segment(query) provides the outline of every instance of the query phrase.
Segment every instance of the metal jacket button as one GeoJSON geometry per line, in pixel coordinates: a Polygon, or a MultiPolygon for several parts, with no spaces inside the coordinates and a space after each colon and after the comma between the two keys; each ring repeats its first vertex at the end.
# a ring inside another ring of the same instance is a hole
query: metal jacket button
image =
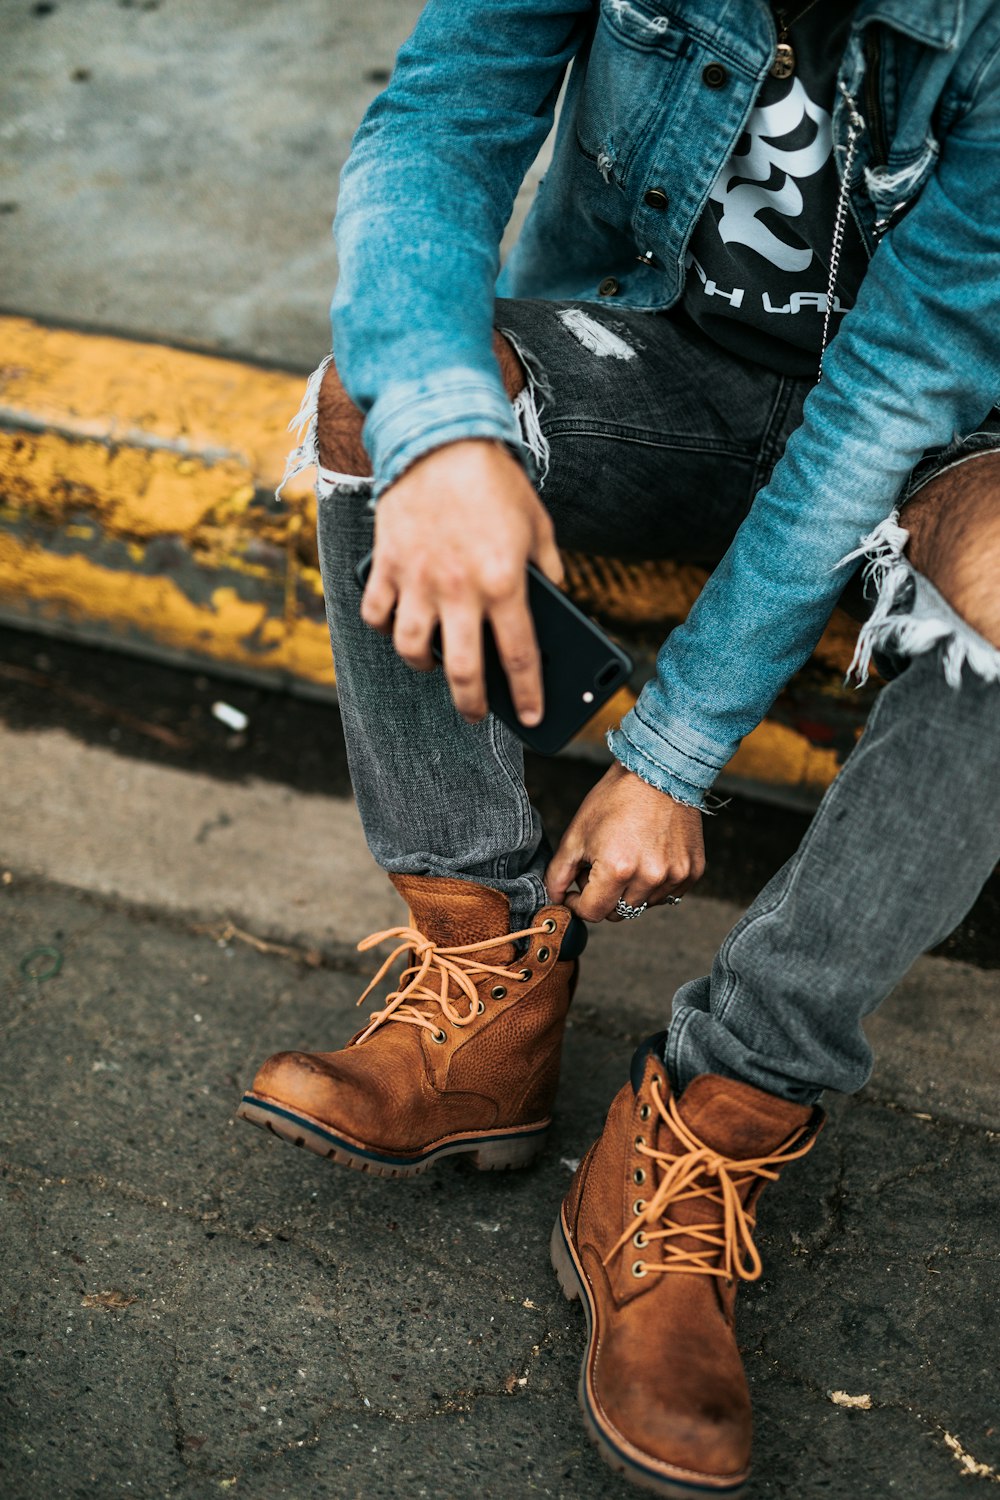
{"type": "Polygon", "coordinates": [[[667,195],[662,188],[656,187],[648,189],[644,196],[644,201],[647,206],[658,211],[663,211],[667,208],[669,200],[667,195]]]}
{"type": "Polygon", "coordinates": [[[714,89],[722,88],[728,81],[728,71],[721,63],[713,62],[705,66],[702,75],[702,80],[707,87],[714,89]]]}
{"type": "Polygon", "coordinates": [[[603,297],[615,296],[620,291],[620,285],[617,279],[612,276],[608,276],[601,281],[598,288],[599,295],[603,297]]]}

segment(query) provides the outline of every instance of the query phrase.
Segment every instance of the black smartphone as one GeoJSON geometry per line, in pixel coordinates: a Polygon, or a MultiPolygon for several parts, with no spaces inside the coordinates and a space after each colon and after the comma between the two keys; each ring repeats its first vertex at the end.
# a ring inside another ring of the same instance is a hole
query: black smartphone
{"type": "MultiPolygon", "coordinates": [[[[518,719],[490,626],[484,625],[484,656],[487,699],[491,711],[518,735],[531,749],[550,756],[560,750],[628,679],[634,666],[631,657],[532,564],[528,564],[528,599],[541,656],[545,714],[538,726],[526,726],[518,719]]],[[[359,587],[365,588],[372,561],[370,552],[355,569],[359,587]]],[[[441,657],[439,635],[431,646],[438,661],[441,657]]]]}

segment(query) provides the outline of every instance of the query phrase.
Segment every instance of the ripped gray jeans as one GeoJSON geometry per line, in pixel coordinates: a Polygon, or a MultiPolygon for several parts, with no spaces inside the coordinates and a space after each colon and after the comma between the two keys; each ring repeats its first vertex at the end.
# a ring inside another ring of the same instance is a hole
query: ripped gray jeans
{"type": "MultiPolygon", "coordinates": [[[[863,738],[830,788],[797,854],[771,881],[721,946],[710,975],[690,981],[674,996],[665,1057],[677,1088],[705,1070],[728,1074],[798,1102],[812,1102],[825,1087],[851,1092],[866,1082],[872,1057],[860,1025],[920,953],[945,937],[967,912],[1000,856],[1000,652],[972,631],[905,559],[905,512],[866,539],[855,560],[867,557],[874,607],[859,641],[859,666],[876,650],[894,660],[898,673],[879,696],[863,738]]],[[[530,379],[515,407],[561,547],[633,559],[666,557],[712,564],[722,555],[797,424],[810,383],[769,373],[725,353],[683,319],[577,304],[501,300],[495,321],[521,354],[530,379]]],[[[510,900],[515,930],[543,903],[548,843],[524,787],[521,743],[494,718],[470,727],[454,711],[442,673],[417,674],[359,617],[354,568],[373,543],[368,481],[319,470],[319,550],[353,785],[371,852],[388,871],[463,878],[501,889],[510,900]]],[[[917,467],[906,498],[944,468],[1000,446],[1000,415],[994,423],[917,467]]],[[[315,461],[316,372],[303,407],[304,440],[290,461],[291,470],[315,461]]]]}

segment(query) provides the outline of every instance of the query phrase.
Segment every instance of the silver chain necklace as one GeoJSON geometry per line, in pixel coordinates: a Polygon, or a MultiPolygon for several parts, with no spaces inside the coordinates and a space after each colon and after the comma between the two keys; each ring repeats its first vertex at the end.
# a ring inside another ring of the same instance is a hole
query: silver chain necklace
{"type": "Polygon", "coordinates": [[[858,142],[865,128],[865,122],[847,88],[841,82],[840,89],[848,109],[848,136],[837,204],[831,250],[828,284],[817,380],[822,379],[823,359],[827,346],[845,227],[851,178],[858,142]]]}

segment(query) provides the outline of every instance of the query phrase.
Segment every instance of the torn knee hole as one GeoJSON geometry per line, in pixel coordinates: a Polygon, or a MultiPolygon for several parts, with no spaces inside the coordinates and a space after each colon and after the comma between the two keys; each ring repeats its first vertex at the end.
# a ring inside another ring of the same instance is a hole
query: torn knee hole
{"type": "Polygon", "coordinates": [[[493,339],[493,346],[507,394],[512,400],[520,394],[528,383],[528,375],[518,354],[505,335],[498,330],[494,330],[493,339]]]}

